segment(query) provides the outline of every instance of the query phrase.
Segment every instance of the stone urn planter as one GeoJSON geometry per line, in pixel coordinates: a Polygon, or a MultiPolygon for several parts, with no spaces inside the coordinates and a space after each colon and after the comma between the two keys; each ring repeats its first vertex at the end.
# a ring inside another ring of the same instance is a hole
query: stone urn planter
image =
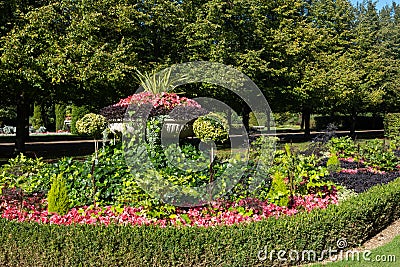
{"type": "MultiPolygon", "coordinates": [[[[193,124],[194,120],[190,121],[169,119],[165,119],[163,128],[164,128],[164,137],[169,138],[176,136],[178,132],[179,134],[179,138],[185,138],[194,136],[193,128],[193,124]]],[[[115,131],[123,132],[125,129],[124,123],[120,122],[114,122],[109,124],[109,126],[110,130],[114,132],[115,131]]]]}
{"type": "Polygon", "coordinates": [[[165,119],[163,129],[164,127],[164,136],[168,138],[173,136],[179,133],[179,138],[185,138],[189,137],[194,136],[193,129],[193,120],[191,121],[178,120],[170,119],[165,119]],[[166,133],[168,135],[166,136],[165,135],[166,133]]]}

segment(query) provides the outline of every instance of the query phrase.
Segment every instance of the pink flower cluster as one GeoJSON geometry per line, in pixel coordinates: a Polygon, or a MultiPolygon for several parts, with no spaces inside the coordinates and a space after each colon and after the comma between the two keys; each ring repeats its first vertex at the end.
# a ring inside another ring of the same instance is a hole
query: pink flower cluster
{"type": "Polygon", "coordinates": [[[39,206],[24,200],[20,204],[1,198],[0,207],[1,218],[22,222],[26,221],[47,224],[69,225],[74,224],[99,224],[108,225],[112,223],[118,224],[139,226],[144,225],[157,225],[161,227],[174,226],[190,226],[207,227],[221,225],[231,225],[241,223],[247,223],[262,220],[272,216],[291,215],[298,213],[300,211],[310,211],[317,208],[325,208],[330,204],[338,204],[337,197],[335,192],[323,197],[319,197],[315,195],[309,195],[304,197],[294,196],[292,208],[282,207],[256,199],[244,199],[238,202],[216,201],[209,206],[186,209],[177,209],[175,214],[163,219],[149,218],[143,208],[125,207],[120,209],[109,206],[103,207],[84,207],[71,209],[66,215],[50,214],[46,208],[46,200],[42,199],[39,206]]]}
{"type": "Polygon", "coordinates": [[[164,92],[160,94],[154,94],[150,92],[143,92],[136,94],[134,94],[126,98],[122,99],[117,103],[112,106],[119,106],[126,107],[132,104],[140,105],[145,104],[152,104],[154,108],[160,108],[171,111],[175,106],[191,106],[200,108],[201,107],[196,101],[189,99],[185,97],[181,97],[174,93],[168,93],[164,92]]]}
{"type": "MultiPolygon", "coordinates": [[[[349,158],[337,158],[341,161],[343,161],[353,163],[351,162],[356,162],[356,159],[351,157],[347,157],[349,158]]],[[[360,164],[364,163],[364,160],[363,159],[359,159],[358,161],[360,164]]]]}
{"type": "Polygon", "coordinates": [[[348,162],[355,162],[355,159],[351,157],[347,158],[338,158],[338,160],[348,162]]]}
{"type": "Polygon", "coordinates": [[[352,174],[357,174],[359,172],[367,172],[375,174],[385,174],[385,171],[383,171],[370,167],[365,167],[367,168],[351,169],[343,169],[339,172],[343,173],[352,174]]]}

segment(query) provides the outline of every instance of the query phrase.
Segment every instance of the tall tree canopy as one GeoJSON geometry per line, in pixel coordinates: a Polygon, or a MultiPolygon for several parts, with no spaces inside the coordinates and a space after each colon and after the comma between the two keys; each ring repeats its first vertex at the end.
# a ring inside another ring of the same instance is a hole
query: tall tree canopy
{"type": "MultiPolygon", "coordinates": [[[[366,1],[354,8],[348,0],[281,0],[273,1],[251,0],[191,0],[187,1],[169,0],[44,0],[38,1],[20,0],[0,1],[0,81],[1,105],[17,105],[18,122],[17,129],[17,151],[23,151],[28,128],[29,111],[34,102],[60,102],[71,101],[77,104],[90,104],[98,108],[105,106],[135,91],[137,84],[134,78],[135,68],[145,71],[164,68],[173,64],[197,60],[208,60],[230,65],[244,72],[260,87],[274,111],[287,111],[302,112],[306,122],[305,129],[308,134],[310,113],[332,113],[339,109],[355,118],[360,112],[398,109],[400,105],[398,83],[400,8],[395,4],[386,7],[378,12],[373,1],[366,1]]],[[[210,96],[226,101],[245,117],[249,111],[238,98],[225,90],[221,90],[209,85],[193,85],[182,88],[185,94],[210,96]]]]}

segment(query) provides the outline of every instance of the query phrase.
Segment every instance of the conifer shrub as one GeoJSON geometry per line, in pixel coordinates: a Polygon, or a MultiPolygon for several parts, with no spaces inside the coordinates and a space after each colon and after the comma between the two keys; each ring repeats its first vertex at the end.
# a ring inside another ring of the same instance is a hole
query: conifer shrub
{"type": "Polygon", "coordinates": [[[252,126],[259,126],[259,122],[258,122],[256,117],[254,113],[255,112],[250,112],[249,117],[249,125],[252,126]]]}
{"type": "Polygon", "coordinates": [[[69,209],[70,202],[68,194],[67,189],[66,183],[63,177],[63,174],[59,174],[53,176],[51,187],[48,193],[48,198],[47,196],[48,204],[48,212],[51,213],[56,213],[60,215],[64,215],[68,213],[69,209]]]}
{"type": "Polygon", "coordinates": [[[267,196],[269,201],[279,206],[287,206],[289,202],[289,195],[290,193],[288,188],[285,182],[285,178],[283,174],[278,171],[272,176],[272,184],[269,192],[267,196]]]}
{"type": "Polygon", "coordinates": [[[60,130],[64,130],[64,122],[66,115],[66,106],[62,104],[56,104],[55,107],[56,125],[56,131],[60,130]]]}
{"type": "Polygon", "coordinates": [[[35,130],[37,130],[42,126],[44,125],[43,116],[42,117],[43,110],[42,106],[38,104],[36,104],[34,105],[34,109],[33,116],[31,122],[35,130]]]}
{"type": "Polygon", "coordinates": [[[333,150],[327,162],[327,170],[331,173],[338,172],[340,169],[340,162],[335,152],[333,150]]]}

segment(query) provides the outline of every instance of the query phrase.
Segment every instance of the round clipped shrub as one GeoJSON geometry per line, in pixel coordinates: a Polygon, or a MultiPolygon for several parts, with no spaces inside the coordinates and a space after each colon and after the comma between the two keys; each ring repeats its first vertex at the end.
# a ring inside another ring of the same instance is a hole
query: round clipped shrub
{"type": "Polygon", "coordinates": [[[48,193],[48,212],[51,213],[56,213],[60,215],[64,215],[68,213],[69,209],[70,202],[65,181],[62,174],[59,174],[54,176],[52,182],[51,187],[48,193]]]}
{"type": "Polygon", "coordinates": [[[193,131],[196,136],[201,140],[205,142],[209,141],[222,142],[226,141],[229,137],[228,130],[228,125],[226,119],[219,115],[214,113],[207,114],[209,115],[202,116],[195,120],[193,124],[193,131]]]}
{"type": "Polygon", "coordinates": [[[105,117],[104,116],[92,113],[88,113],[90,114],[87,114],[82,118],[76,122],[76,126],[78,133],[87,135],[92,136],[96,139],[100,138],[102,136],[102,132],[107,128],[107,121],[105,117]]]}

